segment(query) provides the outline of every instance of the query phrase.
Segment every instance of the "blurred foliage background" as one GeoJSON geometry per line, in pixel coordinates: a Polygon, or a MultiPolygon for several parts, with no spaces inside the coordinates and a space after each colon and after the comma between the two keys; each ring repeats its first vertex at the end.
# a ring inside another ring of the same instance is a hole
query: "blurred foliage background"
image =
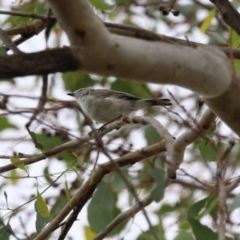
{"type": "MultiPolygon", "coordinates": [[[[69,141],[79,138],[91,130],[82,114],[78,111],[77,106],[65,93],[84,87],[106,88],[130,93],[140,98],[165,97],[174,98],[172,108],[153,108],[144,113],[157,118],[170,132],[176,138],[188,130],[190,125],[194,125],[206,108],[199,96],[185,89],[168,85],[145,84],[113,77],[99,76],[78,71],[49,75],[46,82],[41,76],[1,80],[0,85],[0,138],[1,178],[0,192],[1,222],[0,239],[33,239],[42,229],[44,225],[52,220],[69,201],[71,197],[84,182],[91,177],[95,170],[94,166],[109,161],[96,144],[84,143],[74,149],[69,149],[38,162],[28,165],[21,164],[21,160],[31,158],[69,141]],[[47,89],[44,105],[26,129],[26,125],[36,112],[44,87],[47,89]],[[7,170],[3,168],[12,163],[17,169],[7,170]]],[[[228,155],[225,177],[226,185],[234,179],[239,178],[239,140],[218,118],[210,129],[193,144],[187,148],[184,161],[177,173],[177,178],[166,190],[164,184],[164,163],[167,157],[163,151],[131,166],[122,167],[123,174],[134,186],[140,199],[152,193],[158,200],[146,207],[146,211],[160,239],[175,240],[218,239],[218,210],[217,161],[229,147],[229,141],[236,142],[228,155]]],[[[95,12],[103,21],[140,27],[156,33],[215,46],[239,48],[239,36],[225,24],[214,5],[208,1],[189,0],[169,1],[147,0],[90,0],[95,12]]],[[[101,182],[67,235],[66,239],[92,239],[120,214],[134,205],[137,201],[128,190],[123,179],[113,170],[101,182]]],[[[103,138],[107,151],[115,159],[161,140],[161,136],[150,126],[129,125],[114,131],[103,138]]],[[[35,0],[21,1],[0,1],[1,28],[5,30],[28,25],[36,21],[35,17],[6,14],[2,11],[11,11],[29,14],[47,15],[48,7],[46,1],[35,0]]],[[[111,232],[108,239],[131,239],[148,240],[155,239],[142,212],[137,213],[133,212],[130,219],[125,221],[111,232]]],[[[26,40],[18,48],[25,52],[31,52],[68,45],[67,37],[57,22],[51,29],[48,40],[43,32],[26,40]]],[[[227,239],[240,239],[239,219],[240,196],[238,186],[227,194],[225,223],[227,239]]],[[[9,36],[14,41],[27,34],[9,36]]],[[[48,239],[58,239],[59,229],[48,239]]],[[[231,2],[235,8],[239,9],[239,0],[231,2]]],[[[5,47],[2,43],[0,55],[6,54],[5,47]]],[[[233,62],[236,73],[238,71],[238,60],[233,62]]]]}

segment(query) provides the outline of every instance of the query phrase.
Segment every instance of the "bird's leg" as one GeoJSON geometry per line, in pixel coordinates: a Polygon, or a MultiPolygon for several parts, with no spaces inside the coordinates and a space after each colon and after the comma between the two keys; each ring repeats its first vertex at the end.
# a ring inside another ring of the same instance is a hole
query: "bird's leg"
{"type": "Polygon", "coordinates": [[[105,123],[99,128],[97,130],[99,133],[103,131],[106,126],[111,123],[116,121],[117,120],[122,117],[122,114],[112,120],[106,123],[105,123]]]}
{"type": "MultiPolygon", "coordinates": [[[[121,118],[122,116],[123,115],[119,115],[119,116],[108,122],[104,124],[99,128],[95,130],[99,133],[101,133],[107,125],[121,118]]],[[[91,137],[93,133],[93,131],[92,131],[87,134],[91,137]]]]}
{"type": "Polygon", "coordinates": [[[96,130],[100,132],[103,131],[106,126],[111,123],[121,118],[122,116],[123,115],[119,115],[119,116],[108,122],[103,125],[98,129],[96,130]]]}

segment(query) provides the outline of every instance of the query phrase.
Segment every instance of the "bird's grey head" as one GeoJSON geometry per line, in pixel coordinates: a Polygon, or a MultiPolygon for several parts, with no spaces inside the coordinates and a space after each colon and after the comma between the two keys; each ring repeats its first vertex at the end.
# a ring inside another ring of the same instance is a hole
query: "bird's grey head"
{"type": "Polygon", "coordinates": [[[82,97],[88,94],[88,93],[90,89],[88,88],[83,88],[76,90],[76,91],[71,93],[67,93],[67,95],[77,98],[77,99],[82,97]]]}

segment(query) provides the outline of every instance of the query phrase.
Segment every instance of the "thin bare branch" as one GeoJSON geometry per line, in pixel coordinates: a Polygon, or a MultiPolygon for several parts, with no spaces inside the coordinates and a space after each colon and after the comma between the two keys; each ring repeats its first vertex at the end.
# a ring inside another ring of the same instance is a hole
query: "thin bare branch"
{"type": "Polygon", "coordinates": [[[152,203],[153,200],[152,200],[151,196],[147,196],[147,197],[142,200],[141,199],[141,204],[137,203],[134,206],[118,215],[112,222],[107,225],[105,229],[97,234],[93,239],[94,240],[101,240],[105,238],[110,233],[118,226],[122,223],[126,221],[130,218],[133,218],[138,212],[142,210],[142,207],[145,207],[152,203]]]}
{"type": "MultiPolygon", "coordinates": [[[[154,227],[153,227],[145,209],[140,200],[133,184],[126,178],[116,160],[113,160],[112,158],[106,149],[99,134],[98,133],[95,129],[91,122],[89,122],[93,134],[95,138],[96,143],[98,144],[104,154],[106,155],[113,166],[115,170],[120,176],[126,185],[129,191],[130,191],[141,208],[145,217],[147,222],[148,222],[149,228],[155,239],[157,240],[159,239],[156,231],[154,227]]],[[[123,116],[125,117],[122,117],[122,121],[126,123],[135,123],[133,124],[139,123],[144,124],[144,125],[149,123],[153,125],[160,133],[168,142],[172,139],[173,139],[166,129],[156,120],[152,118],[148,117],[138,117],[132,118],[127,116],[123,116]]],[[[77,217],[78,213],[82,209],[78,206],[71,215],[68,219],[67,222],[62,229],[61,233],[58,239],[59,240],[64,240],[67,233],[77,217]]],[[[87,116],[82,112],[85,117],[87,116]]],[[[170,145],[169,142],[168,145],[170,145]]]]}
{"type": "MultiPolygon", "coordinates": [[[[93,137],[88,136],[90,135],[85,135],[78,139],[67,142],[56,147],[50,150],[40,154],[36,154],[34,157],[26,158],[28,159],[23,159],[22,162],[26,165],[32,164],[34,163],[55,155],[60,153],[64,151],[73,149],[82,145],[85,143],[89,143],[92,138],[93,140],[93,137]]],[[[120,158],[125,160],[119,161],[121,162],[120,167],[122,162],[123,161],[123,166],[135,163],[135,160],[141,158],[143,159],[149,156],[155,155],[156,154],[162,151],[163,147],[165,151],[166,150],[165,145],[165,140],[164,140],[159,143],[157,143],[148,147],[140,149],[140,150],[135,153],[131,153],[129,156],[127,153],[127,159],[123,158],[120,158]]],[[[127,123],[126,120],[126,116],[125,118],[119,119],[119,121],[111,123],[100,133],[100,137],[101,137],[115,129],[118,129],[122,126],[127,123]]],[[[0,173],[3,173],[17,168],[13,164],[9,164],[2,167],[0,167],[0,173]]],[[[133,118],[132,122],[136,122],[141,121],[141,118],[137,117],[133,117],[133,118]]],[[[127,121],[130,122],[130,120],[127,121]]]]}
{"type": "Polygon", "coordinates": [[[2,30],[2,28],[0,28],[0,37],[3,42],[6,46],[8,48],[12,50],[14,54],[20,54],[21,52],[12,41],[8,36],[5,31],[2,30]]]}
{"type": "Polygon", "coordinates": [[[5,15],[17,16],[31,18],[40,19],[44,21],[47,20],[47,17],[43,15],[34,13],[29,13],[18,11],[10,11],[0,10],[0,14],[5,15]]]}
{"type": "MultiPolygon", "coordinates": [[[[87,200],[86,196],[90,197],[95,188],[105,175],[106,174],[115,169],[115,164],[109,160],[109,162],[99,165],[96,171],[92,175],[81,187],[74,195],[70,201],[70,203],[65,206],[62,210],[42,231],[34,240],[40,240],[44,239],[51,234],[54,229],[58,227],[58,226],[70,212],[82,202],[87,200]]],[[[134,153],[127,154],[124,156],[114,160],[114,161],[119,167],[134,163],[140,160],[139,157],[143,159],[147,157],[151,153],[159,153],[165,150],[165,140],[161,141],[161,142],[140,150],[134,153]]]]}
{"type": "Polygon", "coordinates": [[[226,0],[210,0],[217,8],[220,12],[224,21],[240,35],[240,16],[238,12],[232,5],[230,1],[226,0]]]}
{"type": "Polygon", "coordinates": [[[34,112],[32,116],[26,125],[27,128],[29,128],[31,124],[39,113],[42,111],[43,111],[43,109],[47,99],[47,95],[48,79],[48,75],[43,75],[42,78],[42,89],[41,96],[40,96],[38,105],[34,112]]]}
{"type": "MultiPolygon", "coordinates": [[[[41,32],[47,25],[47,21],[44,21],[39,19],[30,23],[14,27],[4,30],[8,35],[16,35],[20,34],[21,36],[21,37],[13,41],[16,46],[22,43],[41,32]]],[[[6,49],[9,50],[8,46],[6,49]]]]}

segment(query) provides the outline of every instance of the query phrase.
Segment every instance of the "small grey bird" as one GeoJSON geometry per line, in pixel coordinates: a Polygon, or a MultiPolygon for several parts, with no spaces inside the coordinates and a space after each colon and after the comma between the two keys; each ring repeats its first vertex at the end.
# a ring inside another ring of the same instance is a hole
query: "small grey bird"
{"type": "Polygon", "coordinates": [[[72,93],[68,93],[67,95],[74,96],[85,114],[92,119],[97,122],[102,123],[106,123],[111,122],[121,117],[121,116],[128,115],[132,112],[152,106],[157,106],[155,105],[164,106],[168,106],[172,105],[170,100],[166,98],[152,99],[141,99],[130,94],[122,92],[105,89],[100,89],[82,88],[72,93]]]}

